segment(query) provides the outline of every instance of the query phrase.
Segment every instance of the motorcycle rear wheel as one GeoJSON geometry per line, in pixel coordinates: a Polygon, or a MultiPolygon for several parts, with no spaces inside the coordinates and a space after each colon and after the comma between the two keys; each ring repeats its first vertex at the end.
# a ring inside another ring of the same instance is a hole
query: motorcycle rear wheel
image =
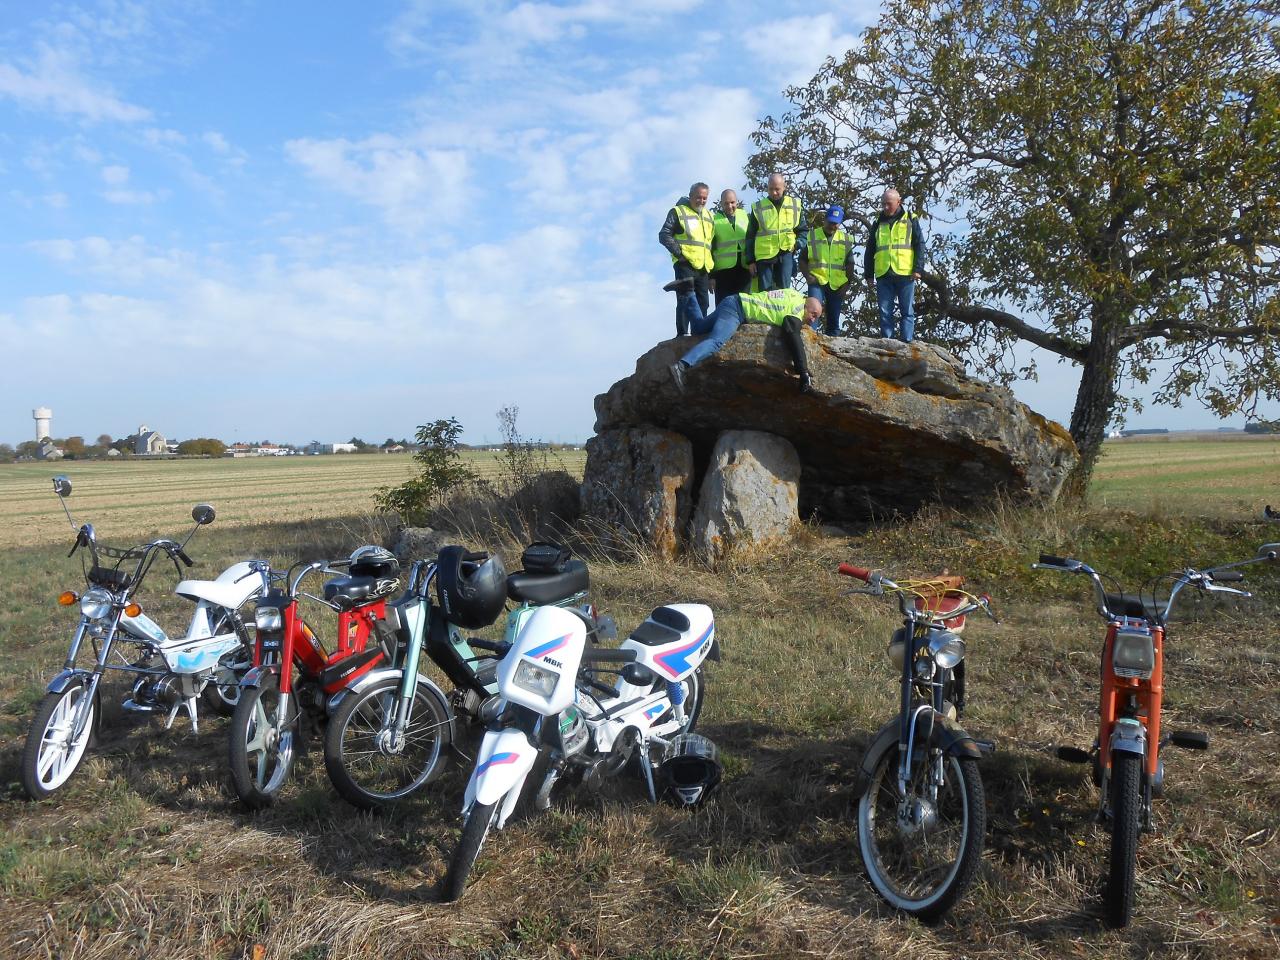
{"type": "Polygon", "coordinates": [[[910,780],[907,804],[928,804],[922,823],[905,825],[899,816],[900,803],[897,782],[899,752],[896,743],[880,757],[869,786],[858,802],[859,845],[867,875],[875,891],[892,907],[927,921],[937,919],[947,912],[972,882],[980,864],[986,817],[984,793],[976,759],[949,755],[943,756],[943,780],[935,806],[927,796],[928,772],[938,755],[936,750],[921,751],[910,780]]]}
{"type": "Polygon", "coordinates": [[[467,881],[490,830],[496,820],[499,804],[477,804],[468,812],[459,842],[453,853],[448,870],[442,882],[441,899],[445,902],[456,902],[464,892],[467,881]]]}
{"type": "Polygon", "coordinates": [[[241,801],[251,809],[261,809],[271,805],[291,775],[300,733],[296,697],[290,697],[289,714],[281,728],[279,739],[274,739],[274,728],[280,705],[278,678],[273,674],[263,675],[260,686],[243,689],[231,721],[229,735],[229,756],[233,786],[241,801]]]}

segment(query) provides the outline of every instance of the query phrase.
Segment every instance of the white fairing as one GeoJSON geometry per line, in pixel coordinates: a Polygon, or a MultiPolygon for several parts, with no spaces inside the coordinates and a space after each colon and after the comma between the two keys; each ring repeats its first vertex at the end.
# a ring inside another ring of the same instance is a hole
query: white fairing
{"type": "Polygon", "coordinates": [[[216,669],[222,657],[240,647],[241,643],[239,636],[232,631],[217,637],[207,637],[193,641],[184,638],[161,648],[161,653],[170,671],[182,674],[198,674],[216,669]]]}
{"type": "Polygon", "coordinates": [[[188,599],[208,601],[212,605],[235,610],[259,593],[262,585],[261,576],[254,572],[249,562],[242,561],[228,567],[214,581],[196,580],[183,580],[175,587],[175,593],[188,599]]]}
{"type": "MultiPolygon", "coordinates": [[[[637,650],[637,662],[647,667],[663,681],[676,681],[684,679],[701,665],[711,651],[715,638],[713,611],[709,606],[702,604],[672,604],[665,608],[683,614],[689,623],[688,629],[678,631],[659,623],[671,636],[671,640],[655,645],[641,642],[631,637],[621,644],[622,649],[637,650]]],[[[645,624],[654,624],[652,617],[645,624]]]]}
{"type": "Polygon", "coordinates": [[[561,608],[546,605],[535,610],[519,633],[512,649],[502,660],[498,669],[499,692],[507,700],[527,707],[545,716],[554,716],[574,703],[577,675],[585,642],[586,630],[581,618],[561,608]],[[516,682],[522,674],[522,664],[531,665],[523,670],[547,671],[555,676],[554,684],[545,694],[529,688],[529,684],[516,682]]]}
{"type": "Polygon", "coordinates": [[[465,793],[463,809],[468,811],[474,803],[493,804],[506,797],[498,822],[500,827],[506,821],[518,801],[522,786],[539,754],[522,731],[509,728],[504,730],[486,732],[477,755],[477,761],[465,793]]]}

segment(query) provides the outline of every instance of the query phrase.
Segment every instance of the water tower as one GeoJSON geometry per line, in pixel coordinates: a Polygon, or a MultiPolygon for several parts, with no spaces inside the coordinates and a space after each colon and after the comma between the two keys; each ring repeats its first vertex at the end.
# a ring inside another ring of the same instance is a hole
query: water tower
{"type": "Polygon", "coordinates": [[[50,408],[44,407],[39,407],[34,409],[32,415],[36,425],[36,442],[52,436],[51,431],[51,424],[52,412],[50,408]]]}

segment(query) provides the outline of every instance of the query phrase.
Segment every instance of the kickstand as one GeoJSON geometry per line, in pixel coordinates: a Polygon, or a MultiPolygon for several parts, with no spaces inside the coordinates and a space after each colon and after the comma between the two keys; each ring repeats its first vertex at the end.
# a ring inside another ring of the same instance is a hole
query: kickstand
{"type": "Polygon", "coordinates": [[[657,803],[657,798],[653,776],[652,765],[646,748],[640,754],[638,758],[644,774],[649,797],[651,803],[657,803]]]}
{"type": "Polygon", "coordinates": [[[193,733],[198,733],[198,726],[196,700],[195,697],[189,697],[174,704],[169,713],[165,725],[166,730],[171,729],[177,714],[180,708],[185,707],[191,723],[193,733]]]}

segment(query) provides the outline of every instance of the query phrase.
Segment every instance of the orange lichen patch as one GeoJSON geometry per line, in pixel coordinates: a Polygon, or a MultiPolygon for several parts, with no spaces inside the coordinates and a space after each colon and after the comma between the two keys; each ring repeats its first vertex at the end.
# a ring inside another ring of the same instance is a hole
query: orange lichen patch
{"type": "Polygon", "coordinates": [[[1039,428],[1041,432],[1061,442],[1068,444],[1074,451],[1075,447],[1074,440],[1066,429],[1056,422],[1049,420],[1027,407],[1028,419],[1039,428]]]}
{"type": "Polygon", "coordinates": [[[872,378],[872,381],[876,390],[884,399],[900,393],[907,392],[908,388],[895,383],[872,378]]]}

